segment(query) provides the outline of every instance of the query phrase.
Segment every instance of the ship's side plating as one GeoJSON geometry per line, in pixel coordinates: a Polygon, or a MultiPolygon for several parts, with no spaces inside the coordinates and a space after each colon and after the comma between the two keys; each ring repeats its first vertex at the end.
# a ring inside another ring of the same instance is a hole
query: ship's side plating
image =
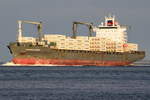
{"type": "Polygon", "coordinates": [[[39,46],[34,46],[30,44],[25,44],[11,43],[9,46],[10,51],[12,52],[13,58],[13,62],[17,64],[49,64],[68,65],[87,65],[106,66],[117,66],[128,65],[133,62],[143,59],[145,55],[145,52],[141,51],[131,52],[122,52],[124,53],[118,52],[101,52],[93,51],[75,50],[66,50],[52,49],[47,47],[39,46]]]}

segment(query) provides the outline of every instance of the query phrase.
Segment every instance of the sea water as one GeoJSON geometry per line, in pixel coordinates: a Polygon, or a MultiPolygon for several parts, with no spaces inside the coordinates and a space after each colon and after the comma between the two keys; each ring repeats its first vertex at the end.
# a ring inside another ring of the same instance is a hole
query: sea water
{"type": "Polygon", "coordinates": [[[150,100],[150,67],[148,66],[146,67],[142,66],[110,67],[106,67],[84,66],[77,66],[73,67],[69,66],[53,66],[49,67],[43,66],[45,67],[39,66],[41,67],[35,66],[10,66],[12,67],[6,66],[1,66],[0,69],[0,100],[150,100]]]}

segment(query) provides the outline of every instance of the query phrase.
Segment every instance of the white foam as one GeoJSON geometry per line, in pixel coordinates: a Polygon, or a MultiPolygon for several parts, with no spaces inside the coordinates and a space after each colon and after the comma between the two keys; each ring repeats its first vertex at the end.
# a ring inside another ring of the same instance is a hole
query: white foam
{"type": "MultiPolygon", "coordinates": [[[[14,63],[10,61],[11,62],[7,62],[4,64],[1,65],[4,66],[67,66],[65,65],[60,65],[48,64],[33,64],[29,65],[28,63],[28,65],[24,64],[14,64],[14,63]]],[[[74,65],[75,66],[82,66],[80,65],[74,65]]],[[[72,66],[73,66],[73,65],[72,65],[72,66]]]]}
{"type": "Polygon", "coordinates": [[[4,66],[22,66],[19,64],[15,64],[12,62],[7,62],[1,65],[4,66]]]}

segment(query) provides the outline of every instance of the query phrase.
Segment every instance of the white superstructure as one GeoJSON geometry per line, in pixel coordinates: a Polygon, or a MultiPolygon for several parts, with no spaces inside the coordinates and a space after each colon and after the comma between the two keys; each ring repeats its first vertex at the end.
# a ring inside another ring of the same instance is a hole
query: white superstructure
{"type": "Polygon", "coordinates": [[[118,21],[115,19],[115,16],[108,16],[110,17],[105,17],[105,21],[103,22],[96,28],[94,30],[96,33],[96,37],[98,37],[110,39],[113,41],[117,42],[121,43],[119,42],[123,43],[126,43],[127,41],[127,31],[126,33],[127,28],[124,26],[119,25],[118,21]]]}

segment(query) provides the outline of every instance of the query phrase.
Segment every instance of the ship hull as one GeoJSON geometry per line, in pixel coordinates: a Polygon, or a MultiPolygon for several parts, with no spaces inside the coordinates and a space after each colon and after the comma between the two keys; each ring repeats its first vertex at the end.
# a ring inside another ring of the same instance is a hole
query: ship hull
{"type": "Polygon", "coordinates": [[[47,64],[46,65],[50,64],[55,65],[70,66],[75,66],[75,65],[79,66],[77,65],[81,66],[80,65],[84,66],[88,65],[95,66],[123,66],[128,65],[132,62],[113,61],[99,61],[83,60],[71,60],[55,59],[44,59],[28,58],[15,58],[11,60],[16,64],[29,65],[38,64],[36,65],[41,64],[39,65],[43,64],[47,64]]]}
{"type": "Polygon", "coordinates": [[[65,65],[69,66],[76,65],[80,65],[87,66],[85,65],[100,66],[125,66],[130,64],[136,61],[143,59],[145,56],[145,52],[141,51],[131,52],[125,52],[121,53],[115,52],[107,52],[93,51],[75,50],[67,50],[53,49],[49,47],[37,46],[32,46],[28,44],[23,44],[11,43],[8,47],[10,51],[10,52],[13,56],[13,57],[12,61],[16,64],[28,65],[39,64],[46,64],[61,65],[65,65]]]}

